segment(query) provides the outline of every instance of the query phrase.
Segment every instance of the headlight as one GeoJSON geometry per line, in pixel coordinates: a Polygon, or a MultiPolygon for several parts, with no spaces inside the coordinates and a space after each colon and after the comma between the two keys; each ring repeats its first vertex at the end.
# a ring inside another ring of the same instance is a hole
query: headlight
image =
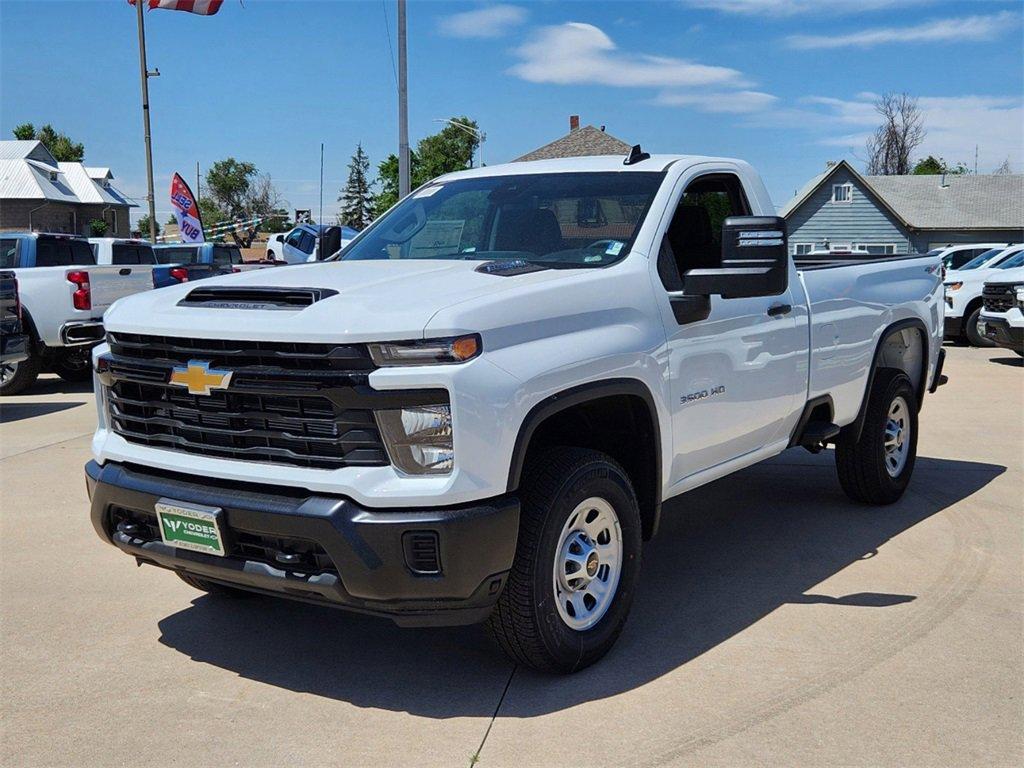
{"type": "Polygon", "coordinates": [[[945,289],[947,293],[957,291],[961,289],[963,285],[963,282],[953,282],[945,284],[945,289]]]}
{"type": "Polygon", "coordinates": [[[409,474],[449,474],[454,465],[451,410],[449,405],[433,405],[380,411],[376,413],[379,426],[393,464],[398,469],[409,474]]]}
{"type": "Polygon", "coordinates": [[[474,334],[465,336],[428,340],[376,343],[368,345],[371,356],[375,364],[382,367],[389,366],[400,366],[461,363],[476,357],[482,351],[482,344],[479,335],[474,334]]]}
{"type": "Polygon", "coordinates": [[[1024,285],[1020,285],[1015,288],[1015,292],[1016,302],[1019,309],[1024,313],[1024,285]]]}

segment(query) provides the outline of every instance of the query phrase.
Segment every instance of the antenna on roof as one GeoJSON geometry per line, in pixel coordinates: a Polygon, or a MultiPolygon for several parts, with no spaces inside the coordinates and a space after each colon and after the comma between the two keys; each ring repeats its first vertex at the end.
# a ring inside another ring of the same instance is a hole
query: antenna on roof
{"type": "Polygon", "coordinates": [[[630,165],[635,164],[650,158],[650,154],[646,152],[642,151],[641,147],[638,143],[637,145],[633,145],[628,156],[624,159],[623,164],[626,165],[630,165]]]}

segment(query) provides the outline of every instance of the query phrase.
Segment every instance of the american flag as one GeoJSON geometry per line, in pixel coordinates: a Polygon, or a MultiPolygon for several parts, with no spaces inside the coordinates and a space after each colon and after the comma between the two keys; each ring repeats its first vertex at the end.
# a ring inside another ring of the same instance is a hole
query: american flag
{"type": "MultiPolygon", "coordinates": [[[[201,15],[213,15],[218,12],[222,4],[223,0],[147,0],[149,9],[163,8],[163,9],[183,11],[201,15]]],[[[137,0],[128,0],[129,5],[135,5],[137,0]]]]}

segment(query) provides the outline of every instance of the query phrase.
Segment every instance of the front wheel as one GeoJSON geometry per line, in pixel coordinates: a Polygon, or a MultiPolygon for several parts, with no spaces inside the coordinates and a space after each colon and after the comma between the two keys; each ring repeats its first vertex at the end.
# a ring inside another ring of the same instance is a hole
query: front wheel
{"type": "Polygon", "coordinates": [[[637,500],[627,473],[614,460],[598,451],[574,448],[557,448],[536,457],[526,466],[521,497],[521,517],[515,559],[505,588],[486,626],[490,635],[513,661],[543,671],[566,673],[578,670],[596,662],[611,648],[625,624],[639,576],[641,549],[641,525],[637,500]]]}
{"type": "Polygon", "coordinates": [[[917,433],[918,424],[916,394],[910,379],[902,371],[884,368],[878,370],[869,395],[868,408],[860,438],[855,443],[847,436],[841,435],[836,445],[835,456],[840,483],[845,493],[853,500],[876,505],[891,504],[900,499],[909,484],[916,459],[917,433]]]}
{"type": "Polygon", "coordinates": [[[972,346],[984,348],[996,346],[993,342],[981,334],[977,328],[982,308],[978,306],[968,317],[965,322],[964,331],[966,339],[972,346]]]}

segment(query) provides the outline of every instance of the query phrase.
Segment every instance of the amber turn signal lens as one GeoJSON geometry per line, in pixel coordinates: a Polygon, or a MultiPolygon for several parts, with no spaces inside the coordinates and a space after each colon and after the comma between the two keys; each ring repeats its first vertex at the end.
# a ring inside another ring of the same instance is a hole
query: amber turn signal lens
{"type": "Polygon", "coordinates": [[[455,339],[452,344],[452,357],[460,361],[468,360],[477,355],[479,351],[479,344],[478,337],[474,336],[468,336],[455,339]]]}

